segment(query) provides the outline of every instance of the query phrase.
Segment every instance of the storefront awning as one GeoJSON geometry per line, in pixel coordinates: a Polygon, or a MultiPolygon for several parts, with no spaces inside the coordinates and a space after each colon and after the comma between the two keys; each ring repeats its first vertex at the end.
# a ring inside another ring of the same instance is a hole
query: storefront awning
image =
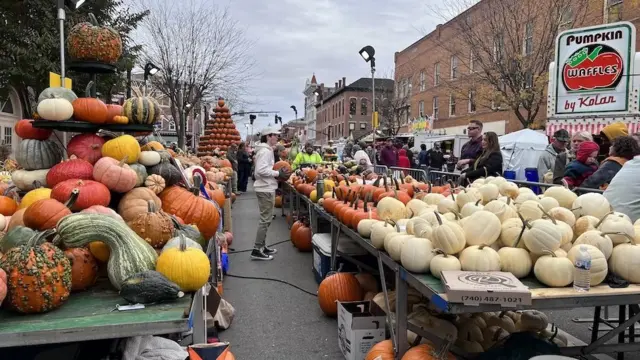
{"type": "Polygon", "coordinates": [[[596,118],[574,119],[549,119],[546,123],[546,135],[551,136],[557,131],[561,129],[565,129],[571,134],[583,131],[587,131],[594,135],[598,135],[604,127],[610,124],[618,122],[623,122],[627,124],[630,135],[640,131],[640,116],[627,116],[629,117],[613,118],[596,118]]]}

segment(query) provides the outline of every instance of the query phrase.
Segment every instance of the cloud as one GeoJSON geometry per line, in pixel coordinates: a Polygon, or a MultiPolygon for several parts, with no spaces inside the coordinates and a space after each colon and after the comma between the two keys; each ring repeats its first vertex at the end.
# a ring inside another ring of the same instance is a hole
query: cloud
{"type": "MultiPolygon", "coordinates": [[[[378,74],[390,75],[394,65],[394,53],[405,48],[420,38],[442,21],[431,9],[440,5],[443,0],[367,0],[363,1],[349,0],[274,0],[268,1],[246,0],[236,0],[229,3],[232,16],[245,31],[248,38],[255,42],[251,52],[256,59],[257,71],[261,76],[250,83],[249,89],[255,101],[250,110],[279,111],[285,122],[294,118],[290,105],[296,106],[301,117],[304,112],[304,88],[306,80],[315,72],[318,81],[330,86],[344,76],[348,84],[362,77],[370,76],[369,67],[357,53],[364,45],[372,45],[376,50],[378,74]]],[[[256,132],[273,121],[273,117],[258,117],[255,126],[256,132]]],[[[240,124],[238,128],[243,134],[247,130],[240,124]]]]}

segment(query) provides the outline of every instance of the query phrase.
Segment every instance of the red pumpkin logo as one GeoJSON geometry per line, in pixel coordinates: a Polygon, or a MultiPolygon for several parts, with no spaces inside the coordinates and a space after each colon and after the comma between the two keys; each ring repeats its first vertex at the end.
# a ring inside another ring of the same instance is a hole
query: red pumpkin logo
{"type": "Polygon", "coordinates": [[[618,85],[622,78],[623,70],[623,59],[614,49],[609,46],[600,44],[596,44],[583,47],[572,54],[563,66],[563,82],[567,91],[584,91],[606,89],[614,89],[618,85]]]}

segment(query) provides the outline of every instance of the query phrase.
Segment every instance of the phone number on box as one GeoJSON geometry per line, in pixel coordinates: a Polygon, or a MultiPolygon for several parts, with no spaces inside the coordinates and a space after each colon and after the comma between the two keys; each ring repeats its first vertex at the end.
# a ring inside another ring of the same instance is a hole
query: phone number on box
{"type": "Polygon", "coordinates": [[[522,303],[524,299],[517,297],[511,297],[489,296],[462,296],[462,301],[465,302],[488,303],[522,303]]]}

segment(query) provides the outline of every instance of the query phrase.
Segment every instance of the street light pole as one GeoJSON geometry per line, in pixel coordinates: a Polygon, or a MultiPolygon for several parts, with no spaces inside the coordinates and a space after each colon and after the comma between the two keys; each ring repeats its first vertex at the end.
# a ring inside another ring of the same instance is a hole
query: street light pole
{"type": "MultiPolygon", "coordinates": [[[[372,130],[373,128],[372,137],[372,145],[375,154],[375,137],[378,126],[378,118],[376,109],[375,88],[375,50],[372,46],[368,45],[360,49],[359,53],[365,61],[370,63],[372,80],[372,130]]],[[[374,165],[377,165],[376,157],[374,153],[374,157],[372,160],[374,165]]]]}

